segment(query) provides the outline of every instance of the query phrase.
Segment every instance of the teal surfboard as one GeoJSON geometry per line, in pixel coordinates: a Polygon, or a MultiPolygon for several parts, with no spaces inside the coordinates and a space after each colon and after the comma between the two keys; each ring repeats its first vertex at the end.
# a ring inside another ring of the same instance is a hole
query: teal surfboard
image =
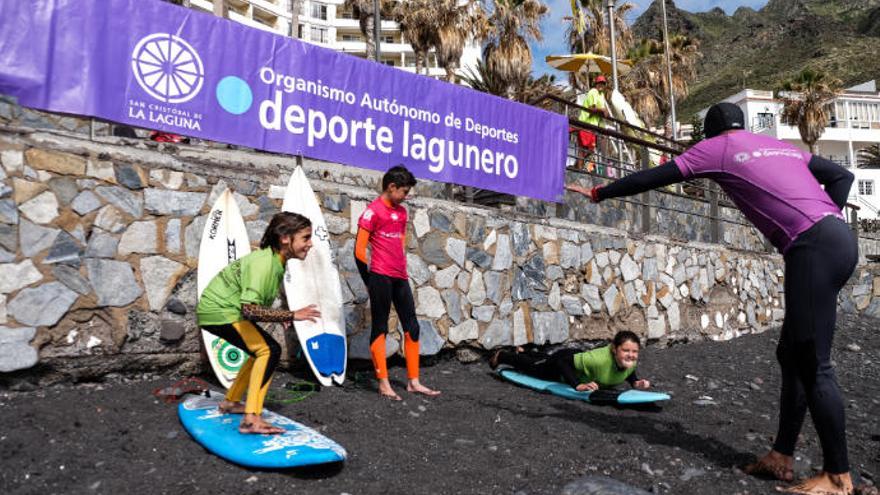
{"type": "Polygon", "coordinates": [[[664,393],[635,390],[618,391],[612,390],[601,390],[593,392],[585,391],[577,391],[567,384],[539,379],[516,371],[510,368],[502,368],[498,373],[507,380],[524,387],[574,400],[579,400],[593,403],[642,404],[669,400],[670,396],[664,393]]]}
{"type": "Polygon", "coordinates": [[[281,415],[265,410],[262,415],[264,420],[288,431],[277,435],[242,434],[237,431],[242,414],[221,414],[217,407],[223,399],[223,393],[211,391],[209,396],[190,396],[179,404],[178,411],[181,422],[186,430],[195,440],[209,451],[233,463],[255,468],[281,469],[345,461],[346,451],[337,443],[312,429],[281,415]]]}

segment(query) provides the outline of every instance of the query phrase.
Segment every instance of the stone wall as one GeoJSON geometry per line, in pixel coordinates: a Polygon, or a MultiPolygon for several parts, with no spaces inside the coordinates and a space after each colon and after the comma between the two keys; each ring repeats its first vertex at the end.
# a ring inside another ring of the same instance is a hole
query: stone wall
{"type": "MultiPolygon", "coordinates": [[[[258,241],[270,217],[279,210],[284,188],[296,161],[290,157],[230,149],[224,150],[105,138],[92,142],[82,136],[0,127],[0,372],[0,383],[11,384],[36,380],[83,379],[115,372],[164,371],[194,372],[203,368],[194,318],[196,262],[205,217],[216,196],[226,187],[233,188],[253,243],[258,241]]],[[[781,257],[695,242],[683,243],[660,236],[636,236],[620,230],[573,221],[566,217],[588,215],[615,219],[621,208],[615,204],[563,206],[563,218],[551,217],[556,205],[538,205],[545,215],[529,215],[521,206],[507,210],[470,206],[439,199],[447,186],[422,180],[409,203],[408,265],[422,331],[422,352],[429,355],[454,346],[492,347],[530,342],[538,344],[607,339],[618,329],[632,329],[653,343],[684,339],[726,339],[778,325],[783,315],[781,257]]],[[[369,315],[366,292],[352,259],[356,219],[376,194],[381,173],[305,159],[304,167],[323,207],[340,273],[352,357],[368,358],[369,315]]],[[[879,286],[871,270],[863,269],[844,306],[855,311],[877,311],[879,286]]],[[[273,327],[276,337],[287,347],[292,340],[273,327]]],[[[388,354],[399,351],[397,339],[388,339],[388,354]]]]}

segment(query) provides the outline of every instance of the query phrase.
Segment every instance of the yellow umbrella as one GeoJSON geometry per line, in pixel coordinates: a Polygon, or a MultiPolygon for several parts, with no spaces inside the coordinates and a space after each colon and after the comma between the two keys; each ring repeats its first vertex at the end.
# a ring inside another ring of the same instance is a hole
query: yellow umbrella
{"type": "MultiPolygon", "coordinates": [[[[588,72],[592,73],[599,72],[606,74],[612,74],[612,61],[610,57],[600,55],[592,53],[584,54],[554,55],[549,55],[544,59],[550,66],[562,71],[575,72],[581,70],[586,64],[588,72]]],[[[629,60],[618,60],[618,73],[622,75],[629,72],[631,63],[629,60]]]]}

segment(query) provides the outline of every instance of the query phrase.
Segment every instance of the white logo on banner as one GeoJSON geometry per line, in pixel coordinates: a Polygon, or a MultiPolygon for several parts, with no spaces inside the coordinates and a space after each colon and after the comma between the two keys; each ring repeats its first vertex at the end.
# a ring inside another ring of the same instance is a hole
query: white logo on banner
{"type": "Polygon", "coordinates": [[[195,49],[183,39],[169,33],[154,33],[141,39],[132,51],[132,70],[141,88],[150,95],[158,100],[168,103],[184,103],[195,97],[201,90],[204,79],[204,68],[201,60],[195,49]]]}

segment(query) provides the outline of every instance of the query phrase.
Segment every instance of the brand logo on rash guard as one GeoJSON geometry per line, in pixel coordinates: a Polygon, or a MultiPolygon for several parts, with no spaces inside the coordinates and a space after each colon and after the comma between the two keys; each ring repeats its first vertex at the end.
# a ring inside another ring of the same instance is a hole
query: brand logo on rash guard
{"type": "Polygon", "coordinates": [[[745,163],[745,162],[750,160],[751,156],[748,152],[741,152],[734,155],[734,160],[738,163],[745,163]]]}
{"type": "Polygon", "coordinates": [[[362,216],[363,219],[368,221],[373,217],[374,213],[371,209],[367,208],[364,212],[362,216]]]}
{"type": "Polygon", "coordinates": [[[391,213],[390,217],[393,221],[397,221],[399,218],[400,217],[396,214],[398,213],[391,213]]]}

